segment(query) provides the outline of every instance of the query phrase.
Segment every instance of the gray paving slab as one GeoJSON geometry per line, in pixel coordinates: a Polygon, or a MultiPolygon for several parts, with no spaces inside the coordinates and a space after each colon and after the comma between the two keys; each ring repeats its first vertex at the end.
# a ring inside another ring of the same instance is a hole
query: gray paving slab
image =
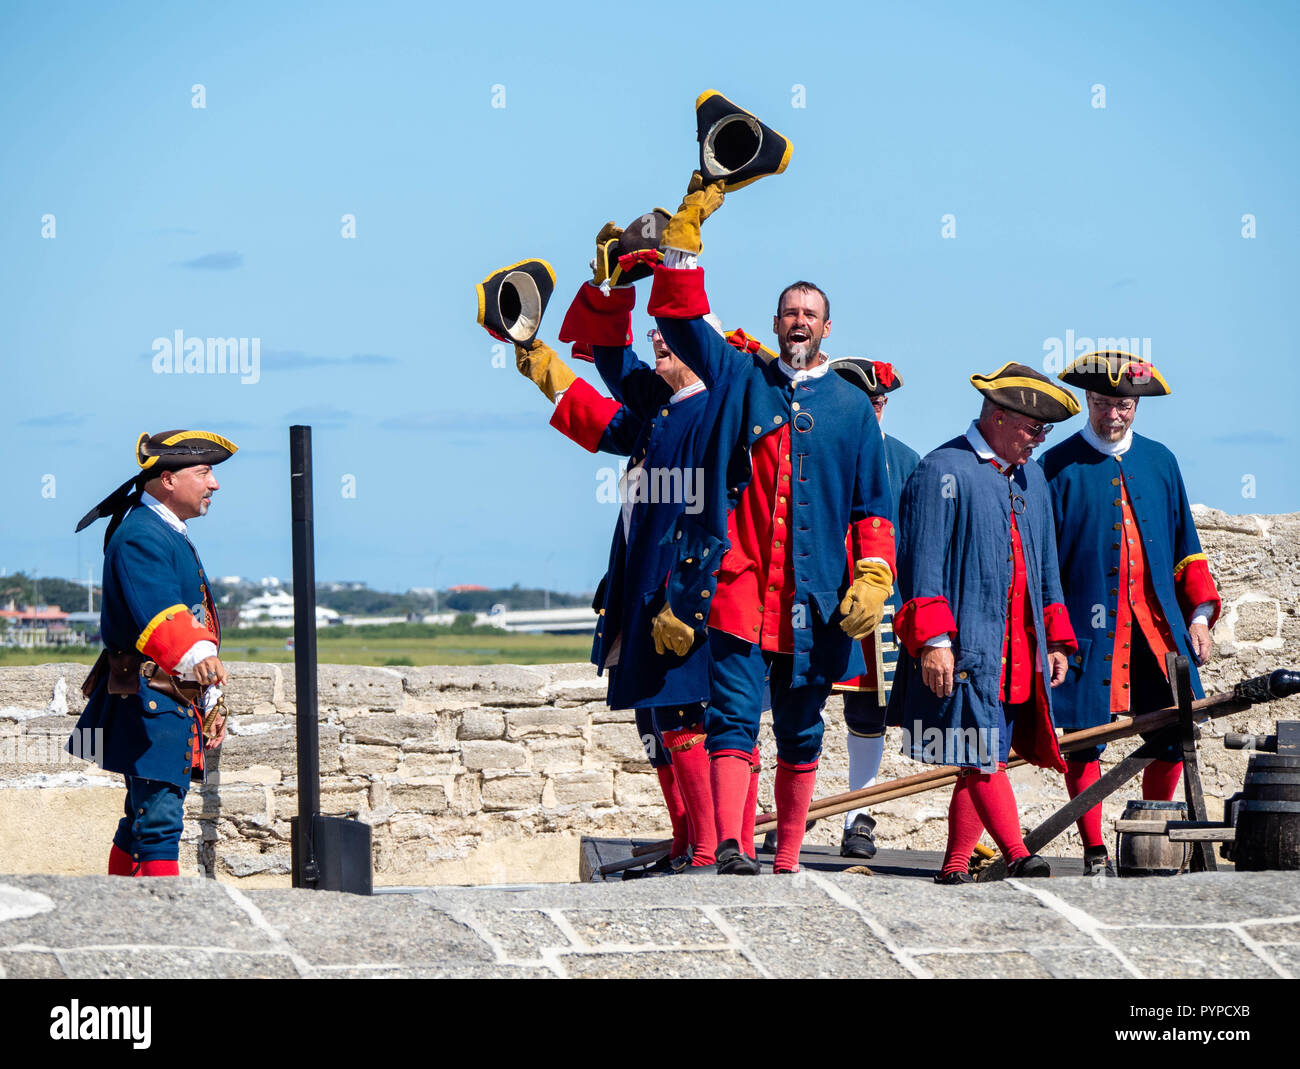
{"type": "Polygon", "coordinates": [[[275,953],[254,954],[213,952],[211,958],[220,978],[267,979],[293,979],[304,975],[288,955],[275,953]]]}
{"type": "Polygon", "coordinates": [[[1044,979],[1051,978],[1052,974],[1030,954],[1018,951],[1008,951],[999,953],[960,954],[956,953],[932,953],[917,956],[916,961],[935,978],[949,979],[977,977],[983,979],[1044,979]]]}
{"type": "Polygon", "coordinates": [[[1274,873],[1203,875],[1161,880],[1034,880],[949,888],[914,880],[827,872],[791,877],[677,877],[621,883],[490,888],[440,888],[365,897],[290,889],[242,891],[210,880],[0,875],[0,972],[9,977],[553,977],[904,977],[911,975],[998,977],[1124,977],[1126,960],[1148,976],[1237,978],[1300,975],[1300,876],[1274,873]]]}
{"type": "Polygon", "coordinates": [[[270,890],[248,892],[248,896],[263,916],[310,965],[350,965],[437,964],[447,961],[494,963],[496,958],[487,943],[469,928],[430,904],[423,896],[386,895],[367,897],[324,891],[301,893],[270,890]]]}
{"type": "Polygon", "coordinates": [[[1063,916],[1006,883],[983,885],[943,886],[912,881],[857,878],[829,873],[825,878],[846,893],[870,917],[882,925],[890,939],[901,947],[934,950],[958,949],[999,951],[1009,946],[1091,946],[1094,942],[1063,916]]]}
{"type": "Polygon", "coordinates": [[[637,907],[690,905],[772,905],[797,904],[813,901],[829,904],[829,899],[809,881],[768,875],[758,877],[719,877],[715,875],[659,877],[628,881],[575,884],[541,884],[511,889],[462,887],[429,889],[420,896],[443,909],[508,908],[556,909],[581,908],[622,908],[633,902],[637,907]]]}
{"type": "Polygon", "coordinates": [[[174,948],[147,948],[129,947],[117,949],[87,950],[64,950],[59,955],[68,977],[76,979],[122,979],[143,976],[160,979],[178,979],[187,978],[216,979],[222,975],[206,951],[198,949],[174,948]]]}
{"type": "Polygon", "coordinates": [[[1152,979],[1177,978],[1211,978],[1227,976],[1238,978],[1276,978],[1278,974],[1229,930],[1206,928],[1125,928],[1105,933],[1107,938],[1128,957],[1144,977],[1152,979]]]}
{"type": "Polygon", "coordinates": [[[398,967],[358,966],[323,967],[309,971],[308,976],[314,979],[555,979],[558,974],[548,969],[536,966],[484,965],[458,964],[443,966],[402,966],[398,967]]]}
{"type": "Polygon", "coordinates": [[[48,952],[39,951],[35,952],[10,952],[0,953],[0,977],[12,979],[45,979],[62,978],[66,975],[56,956],[48,952]]]}
{"type": "Polygon", "coordinates": [[[514,910],[482,910],[458,916],[472,927],[481,936],[500,947],[503,954],[509,959],[537,959],[544,951],[556,948],[569,949],[573,945],[571,940],[549,915],[539,910],[518,909],[514,910]]]}
{"type": "Polygon", "coordinates": [[[813,978],[860,977],[902,979],[912,975],[871,930],[858,913],[848,909],[805,905],[801,906],[729,908],[719,910],[720,915],[771,976],[783,978],[813,978]]]}
{"type": "Polygon", "coordinates": [[[1300,944],[1300,922],[1270,921],[1264,921],[1255,923],[1245,923],[1243,926],[1248,935],[1256,942],[1274,944],[1300,944]]]}
{"type": "Polygon", "coordinates": [[[639,953],[605,953],[570,955],[563,957],[560,963],[570,978],[633,979],[731,978],[759,978],[763,973],[736,951],[651,951],[639,953]]]}
{"type": "Polygon", "coordinates": [[[576,909],[565,911],[565,918],[587,946],[595,948],[610,946],[652,946],[658,948],[683,948],[726,945],[729,939],[701,911],[691,908],[645,908],[608,910],[576,909]]]}
{"type": "Polygon", "coordinates": [[[1267,945],[1263,948],[1273,958],[1275,962],[1289,974],[1291,978],[1300,978],[1300,946],[1292,945],[1267,945]]]}
{"type": "Polygon", "coordinates": [[[1034,947],[1028,952],[1051,977],[1062,979],[1132,979],[1133,975],[1125,967],[1121,959],[1107,949],[1034,947]]]}
{"type": "Polygon", "coordinates": [[[42,893],[55,903],[52,911],[0,922],[0,948],[30,943],[49,948],[140,945],[209,946],[235,950],[261,950],[266,938],[219,884],[198,878],[144,879],[134,880],[105,876],[76,877],[30,876],[0,876],[0,883],[42,893]]]}
{"type": "Polygon", "coordinates": [[[1044,881],[1047,890],[1063,901],[1108,924],[1171,923],[1189,924],[1234,922],[1239,920],[1300,916],[1300,873],[1275,872],[1261,873],[1224,873],[1191,874],[1167,878],[1069,879],[1044,881]]]}

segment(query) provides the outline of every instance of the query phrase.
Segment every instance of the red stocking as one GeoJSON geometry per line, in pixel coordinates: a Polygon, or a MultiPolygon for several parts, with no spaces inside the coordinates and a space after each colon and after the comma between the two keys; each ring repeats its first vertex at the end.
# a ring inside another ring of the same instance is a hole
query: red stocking
{"type": "Polygon", "coordinates": [[[774,789],[777,813],[777,848],[773,863],[774,871],[786,870],[796,872],[810,804],[815,786],[817,761],[805,764],[789,764],[778,758],[774,789]]]}
{"type": "MultiPolygon", "coordinates": [[[[1094,760],[1088,762],[1068,761],[1065,776],[1065,783],[1070,797],[1074,798],[1100,779],[1099,761],[1094,760]]],[[[1078,819],[1077,826],[1085,848],[1102,846],[1104,842],[1102,834],[1102,808],[1100,803],[1078,819]]]]}

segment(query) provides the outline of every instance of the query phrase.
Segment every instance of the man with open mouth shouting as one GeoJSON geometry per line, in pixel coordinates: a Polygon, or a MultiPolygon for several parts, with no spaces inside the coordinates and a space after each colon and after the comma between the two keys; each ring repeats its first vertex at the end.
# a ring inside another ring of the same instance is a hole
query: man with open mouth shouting
{"type": "Polygon", "coordinates": [[[747,796],[759,728],[764,676],[769,677],[778,762],[774,781],[779,830],[774,872],[795,873],[822,744],[822,705],[847,666],[851,642],[875,630],[894,579],[894,545],[890,493],[883,448],[867,396],[831,370],[820,344],[831,328],[829,300],[821,288],[803,280],[787,286],[778,299],[773,322],[780,358],[768,362],[732,347],[704,321],[709,307],[696,257],[701,250],[700,223],[722,203],[722,182],[705,185],[697,174],[660,240],[665,262],[655,267],[650,306],[668,345],[706,385],[717,412],[703,456],[704,489],[701,513],[681,516],[672,535],[676,559],[654,630],[661,643],[684,651],[705,634],[713,657],[711,701],[705,722],[718,841],[717,870],[724,874],[757,874],[747,796]],[[846,569],[845,538],[852,549],[853,570],[846,569]]]}

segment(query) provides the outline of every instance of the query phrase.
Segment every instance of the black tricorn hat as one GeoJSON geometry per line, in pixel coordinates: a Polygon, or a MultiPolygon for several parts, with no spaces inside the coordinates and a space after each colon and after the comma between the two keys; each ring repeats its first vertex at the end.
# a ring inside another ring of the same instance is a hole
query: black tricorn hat
{"type": "Polygon", "coordinates": [[[697,138],[700,144],[700,171],[706,183],[723,179],[725,192],[738,189],[765,176],[783,173],[793,152],[790,141],[714,90],[701,93],[696,102],[697,138]]]}
{"type": "Polygon", "coordinates": [[[902,386],[904,382],[891,363],[856,357],[839,357],[831,361],[831,366],[839,375],[866,392],[871,397],[882,396],[902,386]]]}
{"type": "Polygon", "coordinates": [[[145,483],[164,471],[175,471],[198,465],[215,466],[230,458],[239,448],[230,440],[210,432],[194,430],[171,430],[152,435],[143,432],[137,440],[135,460],[140,470],[89,511],[79,522],[75,530],[79,532],[100,518],[109,517],[111,521],[105,535],[105,546],[127,511],[136,502],[145,483]]]}
{"type": "Polygon", "coordinates": [[[660,235],[672,216],[664,208],[655,208],[627,224],[618,238],[611,238],[599,246],[597,252],[598,268],[611,285],[626,285],[651,275],[655,264],[662,262],[662,253],[659,249],[660,235]]]}
{"type": "Polygon", "coordinates": [[[500,340],[525,345],[532,341],[539,329],[543,313],[554,289],[555,275],[550,263],[539,259],[528,259],[505,267],[493,273],[476,286],[478,305],[477,322],[500,340]]]}
{"type": "Polygon", "coordinates": [[[1061,422],[1080,412],[1080,405],[1074,396],[1041,373],[1023,364],[1009,362],[990,375],[972,374],[970,380],[977,390],[996,405],[1046,423],[1061,422]]]}
{"type": "Polygon", "coordinates": [[[1153,365],[1128,352],[1117,350],[1103,350],[1085,354],[1072,362],[1057,376],[1060,380],[1077,387],[1106,396],[1118,397],[1163,396],[1172,392],[1166,381],[1153,365]]]}

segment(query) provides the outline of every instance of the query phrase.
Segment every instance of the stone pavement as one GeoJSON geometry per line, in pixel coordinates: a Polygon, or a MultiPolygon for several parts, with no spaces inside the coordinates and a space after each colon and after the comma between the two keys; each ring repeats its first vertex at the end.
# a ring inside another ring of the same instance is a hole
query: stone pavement
{"type": "Polygon", "coordinates": [[[774,977],[1267,978],[1300,976],[1300,875],[1292,873],[1199,874],[1167,879],[1093,880],[1062,878],[949,888],[914,880],[807,872],[794,877],[676,877],[613,883],[417,889],[368,897],[299,890],[243,890],[202,878],[134,880],[106,877],[0,876],[0,974],[12,978],[493,977],[774,977]]]}

